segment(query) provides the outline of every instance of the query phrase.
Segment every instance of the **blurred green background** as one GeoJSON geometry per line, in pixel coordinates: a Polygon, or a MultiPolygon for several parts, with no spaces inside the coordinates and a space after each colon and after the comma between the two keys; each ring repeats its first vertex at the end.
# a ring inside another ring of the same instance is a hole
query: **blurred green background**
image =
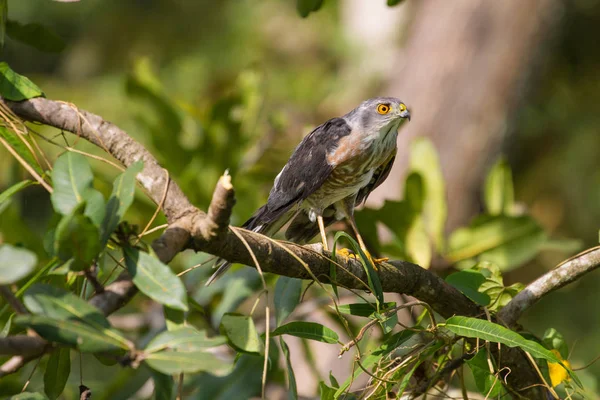
{"type": "MultiPolygon", "coordinates": [[[[322,10],[300,19],[292,0],[154,0],[110,1],[88,0],[76,3],[61,3],[44,0],[9,1],[9,18],[23,23],[38,22],[55,31],[66,44],[60,53],[45,53],[8,38],[0,59],[39,85],[49,98],[71,102],[118,125],[149,148],[197,206],[206,209],[217,178],[229,168],[238,197],[233,224],[241,224],[266,198],[272,181],[301,137],[323,120],[346,112],[365,98],[386,93],[390,79],[401,79],[368,64],[369,44],[358,44],[352,34],[351,1],[326,1],[322,10]]],[[[505,155],[513,169],[516,198],[554,237],[580,239],[587,248],[597,244],[600,225],[600,66],[600,0],[549,2],[549,6],[559,6],[557,22],[540,43],[543,53],[535,59],[514,103],[505,106],[516,110],[506,122],[510,129],[498,151],[505,155]]],[[[600,278],[594,273],[545,299],[528,313],[522,324],[539,335],[551,325],[563,333],[572,349],[571,362],[575,368],[584,365],[600,353],[600,317],[595,311],[599,301],[600,278]]],[[[41,239],[50,221],[51,207],[45,191],[33,186],[0,214],[0,242],[21,243],[43,255],[41,239]]],[[[384,11],[394,16],[392,33],[380,39],[401,53],[412,23],[420,18],[416,1],[408,0],[401,5],[384,11]]],[[[529,282],[570,254],[549,250],[507,276],[508,283],[529,282]]],[[[0,191],[27,175],[4,149],[0,149],[0,191]]],[[[145,226],[155,207],[141,194],[128,219],[145,226]]],[[[103,163],[92,161],[97,178],[96,186],[106,194],[117,171],[103,163]]],[[[586,384],[594,386],[600,374],[600,362],[586,370],[586,384]]],[[[192,265],[203,257],[186,254],[177,259],[176,270],[192,265]]],[[[103,154],[86,143],[78,143],[78,149],[103,154]]],[[[50,155],[58,155],[61,148],[44,146],[50,155]]],[[[410,106],[412,99],[396,94],[410,106]]],[[[464,193],[479,199],[482,193],[464,193]]],[[[50,137],[60,133],[43,130],[50,137]]],[[[417,120],[419,108],[412,111],[417,120]]],[[[204,270],[190,281],[206,274],[204,270]]]]}

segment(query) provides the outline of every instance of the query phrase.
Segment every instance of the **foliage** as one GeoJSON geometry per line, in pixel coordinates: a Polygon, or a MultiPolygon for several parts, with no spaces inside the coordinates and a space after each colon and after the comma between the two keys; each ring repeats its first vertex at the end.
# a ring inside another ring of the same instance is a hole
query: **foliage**
{"type": "MultiPolygon", "coordinates": [[[[553,386],[561,385],[571,393],[581,394],[580,382],[568,363],[569,347],[560,333],[550,328],[541,340],[506,328],[492,321],[456,316],[445,321],[426,310],[408,327],[398,320],[398,303],[385,298],[376,272],[351,237],[339,231],[334,243],[349,243],[367,271],[369,293],[352,294],[335,286],[335,298],[312,286],[303,294],[303,282],[294,278],[267,277],[269,291],[274,294],[275,326],[271,326],[269,354],[260,307],[249,307],[259,288],[256,272],[245,269],[234,271],[208,289],[199,284],[205,271],[181,275],[175,269],[206,261],[207,255],[186,255],[169,267],[158,260],[136,224],[153,213],[154,208],[135,188],[135,177],[144,165],[137,163],[118,174],[104,165],[91,164],[91,158],[67,149],[43,167],[41,153],[28,146],[34,139],[0,125],[0,135],[43,180],[16,180],[0,194],[0,213],[11,211],[18,196],[49,182],[54,192],[43,200],[52,210],[47,229],[34,239],[45,245],[36,247],[18,240],[17,226],[0,246],[0,284],[10,285],[31,314],[18,316],[5,304],[0,313],[2,336],[22,334],[29,328],[58,347],[41,361],[35,393],[23,393],[12,398],[74,398],[75,353],[89,353],[111,366],[102,387],[127,388],[128,382],[118,379],[116,361],[154,381],[154,398],[170,399],[180,388],[188,398],[209,399],[245,398],[260,395],[263,357],[268,357],[267,383],[286,385],[292,399],[299,396],[293,354],[305,350],[308,359],[311,345],[292,347],[291,340],[309,340],[356,354],[343,360],[353,366],[350,376],[321,378],[319,388],[322,399],[399,396],[415,389],[421,375],[429,376],[432,385],[453,361],[464,356],[473,381],[465,385],[489,398],[505,396],[504,380],[489,351],[495,342],[520,348],[532,355],[553,386]],[[129,305],[127,313],[149,313],[154,302],[164,306],[165,328],[117,329],[87,300],[94,294],[87,272],[106,285],[116,280],[115,271],[127,270],[142,295],[129,305]],[[327,322],[311,322],[294,313],[299,303],[330,303],[327,322]],[[363,388],[355,382],[361,375],[369,381],[363,388]],[[186,376],[179,389],[180,373],[186,376]],[[345,336],[355,340],[343,345],[345,336]]],[[[543,225],[517,202],[512,172],[505,158],[493,165],[482,189],[483,212],[468,225],[445,234],[444,228],[447,216],[446,189],[438,156],[431,142],[422,138],[411,143],[410,172],[405,180],[403,201],[387,201],[378,209],[366,208],[357,212],[357,220],[374,253],[412,261],[427,268],[439,262],[457,269],[445,281],[488,310],[492,319],[524,287],[519,282],[506,286],[503,274],[527,264],[547,248],[573,249],[573,242],[552,238],[543,225]],[[377,225],[385,225],[391,236],[378,236],[377,225]]],[[[139,58],[125,79],[123,90],[133,108],[129,122],[134,132],[144,131],[147,144],[199,205],[207,205],[216,177],[229,167],[243,201],[235,212],[248,215],[265,193],[255,189],[275,175],[251,160],[265,131],[280,133],[287,127],[284,118],[261,116],[263,82],[253,69],[240,74],[227,89],[202,104],[173,96],[171,77],[159,76],[151,59],[139,58]]],[[[44,26],[7,19],[7,1],[0,1],[0,45],[5,35],[42,51],[58,52],[65,47],[62,38],[44,26]]],[[[0,66],[0,95],[14,101],[45,95],[37,85],[2,62],[0,66]]],[[[319,10],[327,1],[296,0],[297,12],[304,18],[319,10]]],[[[82,365],[88,378],[99,365],[82,365]]],[[[389,6],[402,2],[387,0],[389,6]]],[[[272,161],[267,150],[262,156],[272,161]]]]}

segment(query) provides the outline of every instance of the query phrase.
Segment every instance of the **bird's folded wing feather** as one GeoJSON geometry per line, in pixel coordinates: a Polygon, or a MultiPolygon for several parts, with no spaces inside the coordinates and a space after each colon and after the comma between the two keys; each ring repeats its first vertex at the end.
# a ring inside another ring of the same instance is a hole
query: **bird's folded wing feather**
{"type": "Polygon", "coordinates": [[[334,151],[341,138],[351,133],[351,128],[343,118],[334,118],[317,127],[305,137],[295,150],[287,163],[276,178],[266,205],[261,208],[249,222],[254,219],[255,223],[269,224],[281,217],[296,204],[305,199],[318,190],[330,175],[334,167],[327,160],[327,155],[334,151]]]}

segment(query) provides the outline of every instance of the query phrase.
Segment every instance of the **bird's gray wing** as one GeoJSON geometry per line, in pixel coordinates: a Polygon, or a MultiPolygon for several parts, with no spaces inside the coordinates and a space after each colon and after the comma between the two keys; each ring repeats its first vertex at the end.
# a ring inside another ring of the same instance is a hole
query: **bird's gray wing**
{"type": "Polygon", "coordinates": [[[374,190],[386,180],[392,168],[396,155],[396,149],[394,151],[387,161],[383,163],[380,167],[376,169],[369,183],[359,191],[355,203],[356,207],[357,206],[366,201],[371,192],[374,190]]]}
{"type": "MultiPolygon", "coordinates": [[[[351,133],[351,128],[343,118],[333,118],[316,128],[304,138],[294,151],[289,160],[276,178],[266,204],[257,210],[254,214],[242,227],[259,233],[272,234],[291,219],[295,214],[293,208],[321,187],[333,170],[333,166],[327,162],[327,155],[334,151],[341,138],[351,133]]],[[[230,262],[220,259],[215,264],[217,270],[205,284],[209,285],[213,282],[231,266],[230,262]]]]}
{"type": "Polygon", "coordinates": [[[273,223],[288,212],[292,207],[308,197],[320,188],[330,175],[334,167],[327,160],[327,156],[335,150],[341,138],[351,133],[351,128],[343,118],[334,118],[319,126],[306,136],[296,148],[289,160],[276,178],[268,199],[267,203],[256,212],[243,226],[254,231],[257,227],[273,223]]]}

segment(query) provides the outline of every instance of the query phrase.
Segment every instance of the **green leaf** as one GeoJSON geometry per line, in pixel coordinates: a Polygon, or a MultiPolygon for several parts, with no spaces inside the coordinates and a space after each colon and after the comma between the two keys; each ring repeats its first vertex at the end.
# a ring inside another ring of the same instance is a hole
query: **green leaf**
{"type": "Polygon", "coordinates": [[[44,172],[39,164],[36,160],[31,151],[23,142],[19,137],[20,133],[15,132],[3,126],[0,126],[0,134],[10,146],[18,155],[22,157],[25,162],[35,170],[39,174],[43,176],[44,172]]]}
{"type": "Polygon", "coordinates": [[[391,7],[394,6],[395,6],[403,2],[405,0],[387,0],[387,5],[391,7]]]}
{"type": "Polygon", "coordinates": [[[280,339],[280,345],[284,354],[286,363],[288,382],[288,400],[297,400],[298,398],[296,380],[290,356],[290,352],[289,348],[281,336],[280,339]]]}
{"type": "Polygon", "coordinates": [[[543,342],[546,347],[550,349],[554,349],[558,351],[563,359],[568,359],[569,354],[569,350],[566,342],[562,334],[553,328],[548,328],[544,334],[543,338],[543,342]]]}
{"type": "Polygon", "coordinates": [[[449,261],[454,262],[475,257],[482,261],[488,261],[497,265],[504,271],[515,268],[533,258],[539,251],[547,236],[540,226],[529,216],[512,217],[503,215],[495,216],[482,215],[475,220],[470,227],[458,229],[451,234],[448,245],[448,252],[446,256],[449,261]]]}
{"type": "Polygon", "coordinates": [[[456,335],[473,338],[477,338],[488,341],[503,344],[509,347],[518,347],[532,355],[533,357],[545,359],[552,362],[560,362],[559,358],[550,351],[538,343],[524,338],[519,334],[500,325],[484,320],[475,318],[459,316],[450,317],[446,322],[445,327],[456,335]]]}
{"type": "Polygon", "coordinates": [[[9,398],[9,400],[48,400],[48,396],[47,398],[44,394],[38,393],[24,392],[17,395],[14,395],[9,398]]]}
{"type": "Polygon", "coordinates": [[[320,400],[332,400],[336,399],[336,389],[328,386],[325,382],[321,381],[319,383],[319,390],[320,400]]]}
{"type": "MultiPolygon", "coordinates": [[[[364,317],[371,317],[373,313],[377,312],[377,305],[374,303],[352,303],[348,304],[343,304],[336,306],[340,313],[364,317]]],[[[396,302],[387,302],[381,305],[382,310],[379,312],[384,313],[388,309],[396,306],[396,302]]],[[[336,307],[330,306],[333,310],[336,307]]]]}
{"type": "Polygon", "coordinates": [[[124,252],[126,265],[134,283],[139,290],[154,300],[175,309],[186,311],[188,310],[186,290],[181,280],[170,268],[155,257],[149,254],[134,248],[125,248],[124,252]]]}
{"type": "Polygon", "coordinates": [[[475,268],[480,270],[486,277],[485,282],[480,285],[479,292],[486,294],[490,297],[490,303],[488,307],[489,311],[497,311],[503,307],[524,288],[524,285],[519,282],[507,287],[504,286],[503,279],[499,268],[492,264],[483,262],[478,264],[475,268]]]}
{"type": "Polygon", "coordinates": [[[22,326],[32,328],[41,336],[47,340],[64,344],[77,348],[83,352],[109,352],[119,350],[128,350],[127,340],[112,331],[110,336],[82,322],[70,320],[68,321],[60,320],[40,315],[20,315],[15,318],[15,323],[22,326]]]}
{"type": "Polygon", "coordinates": [[[307,339],[334,344],[339,342],[339,337],[336,332],[320,324],[312,322],[294,321],[281,326],[274,330],[271,336],[276,336],[286,334],[307,339]]]}
{"type": "Polygon", "coordinates": [[[113,184],[113,190],[106,206],[106,210],[102,226],[102,242],[104,245],[122,220],[126,212],[133,202],[134,198],[136,178],[137,174],[143,169],[143,165],[142,161],[138,161],[130,166],[127,170],[120,174],[115,180],[113,184]]]}
{"type": "Polygon", "coordinates": [[[384,303],[383,294],[383,290],[377,273],[375,272],[374,267],[356,241],[349,235],[345,232],[341,231],[336,233],[334,240],[334,255],[335,253],[335,246],[340,238],[345,238],[350,244],[354,252],[359,255],[359,259],[367,275],[369,288],[375,296],[378,306],[384,303]]]}
{"type": "Polygon", "coordinates": [[[12,313],[8,318],[4,326],[0,332],[0,338],[4,338],[8,336],[10,332],[10,330],[12,326],[12,321],[16,314],[17,313],[12,313]]]}
{"type": "Polygon", "coordinates": [[[189,352],[169,351],[164,351],[147,354],[144,358],[146,363],[152,368],[162,373],[170,375],[184,373],[194,373],[202,371],[207,371],[214,375],[222,375],[227,373],[231,369],[231,365],[221,360],[212,354],[198,350],[189,352]]]}
{"type": "Polygon", "coordinates": [[[154,384],[154,400],[172,400],[174,391],[175,384],[172,376],[164,374],[150,368],[154,384]]]}
{"type": "Polygon", "coordinates": [[[264,351],[263,341],[259,338],[254,322],[251,317],[233,313],[226,313],[222,318],[220,326],[221,333],[227,337],[230,344],[233,347],[237,350],[242,352],[260,354],[264,351]]]}
{"type": "Polygon", "coordinates": [[[406,236],[406,251],[411,260],[427,270],[430,266],[433,254],[429,238],[427,234],[422,216],[418,216],[410,226],[406,236]]]}
{"type": "Polygon", "coordinates": [[[56,161],[52,172],[52,176],[54,191],[51,195],[51,199],[54,209],[61,214],[66,215],[71,214],[76,207],[86,201],[92,187],[93,177],[92,171],[89,163],[83,155],[72,152],[66,152],[59,157],[56,161]]]}
{"type": "Polygon", "coordinates": [[[40,51],[54,53],[60,52],[65,48],[65,44],[61,37],[51,30],[40,24],[35,23],[25,24],[20,24],[19,22],[8,20],[6,27],[6,33],[13,39],[33,47],[40,51]]]}
{"type": "Polygon", "coordinates": [[[318,11],[321,7],[324,1],[325,0],[297,0],[297,11],[301,17],[305,18],[312,12],[318,11]]]}
{"type": "Polygon", "coordinates": [[[1,193],[0,194],[0,206],[5,202],[9,200],[13,195],[26,188],[32,185],[36,184],[36,182],[29,180],[25,180],[13,185],[1,193]]]}
{"type": "Polygon", "coordinates": [[[498,215],[503,214],[510,215],[514,207],[514,193],[511,169],[505,159],[501,158],[494,164],[486,179],[485,184],[484,198],[487,211],[490,215],[498,215]]]}
{"type": "Polygon", "coordinates": [[[0,95],[8,100],[16,101],[20,101],[35,97],[44,96],[42,90],[26,77],[18,74],[12,70],[6,62],[0,62],[0,95]]]}
{"type": "Polygon", "coordinates": [[[430,140],[425,138],[418,138],[411,144],[410,161],[410,167],[411,171],[419,173],[424,181],[425,191],[425,200],[423,206],[423,214],[425,230],[437,249],[443,248],[444,232],[444,228],[447,215],[447,207],[446,200],[445,185],[436,149],[430,140]]]}
{"type": "Polygon", "coordinates": [[[54,240],[54,253],[60,260],[64,261],[73,260],[69,268],[74,271],[79,271],[90,267],[94,259],[97,258],[101,250],[99,229],[96,227],[91,219],[83,214],[83,205],[74,209],[72,213],[63,217],[56,228],[54,240]]]}
{"type": "Polygon", "coordinates": [[[143,352],[148,354],[165,350],[165,349],[189,352],[217,346],[227,343],[226,337],[219,336],[208,338],[205,331],[199,331],[193,327],[189,326],[184,326],[177,329],[163,332],[150,341],[143,352]]]}
{"type": "Polygon", "coordinates": [[[97,189],[91,188],[86,191],[86,205],[84,215],[88,217],[101,232],[102,224],[105,214],[105,204],[103,195],[97,189]]]}
{"type": "Polygon", "coordinates": [[[468,360],[466,362],[472,373],[477,387],[480,393],[484,395],[488,398],[496,398],[499,396],[503,396],[505,392],[504,388],[502,384],[502,379],[491,374],[487,360],[487,351],[480,349],[475,356],[468,360]]]}
{"type": "Polygon", "coordinates": [[[29,274],[35,267],[37,263],[37,256],[29,250],[17,247],[7,244],[2,244],[0,247],[0,284],[13,284],[29,274]]]}
{"type": "Polygon", "coordinates": [[[460,291],[466,296],[481,306],[485,306],[489,305],[491,300],[489,295],[480,292],[479,289],[482,284],[486,281],[486,277],[479,272],[472,270],[464,270],[451,274],[446,278],[446,282],[460,291]]]}
{"type": "Polygon", "coordinates": [[[7,0],[0,0],[0,49],[3,48],[5,42],[6,26],[7,17],[8,11],[7,0]]]}
{"type": "Polygon", "coordinates": [[[60,320],[73,320],[82,322],[98,330],[109,329],[110,324],[101,311],[89,303],[72,293],[58,287],[47,284],[38,283],[31,286],[24,294],[23,299],[24,304],[31,313],[42,315],[60,320]]]}
{"type": "Polygon", "coordinates": [[[44,391],[50,400],[55,400],[60,396],[64,389],[70,374],[71,367],[70,358],[70,349],[61,347],[60,347],[51,353],[46,368],[44,375],[44,391]]]}
{"type": "Polygon", "coordinates": [[[277,282],[275,288],[274,302],[276,313],[276,326],[279,326],[291,313],[299,303],[302,291],[302,280],[296,278],[292,278],[281,276],[277,279],[277,282]]]}

